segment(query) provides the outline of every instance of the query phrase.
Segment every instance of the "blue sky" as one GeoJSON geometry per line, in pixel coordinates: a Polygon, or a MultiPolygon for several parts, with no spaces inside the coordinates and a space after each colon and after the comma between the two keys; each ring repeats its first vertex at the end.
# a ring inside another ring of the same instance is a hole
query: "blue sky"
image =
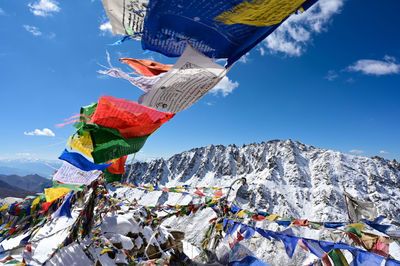
{"type": "MultiPolygon", "coordinates": [[[[142,159],[172,155],[191,148],[213,144],[235,144],[239,145],[276,139],[293,139],[313,146],[368,156],[378,155],[390,159],[400,159],[400,34],[399,23],[400,3],[395,0],[384,1],[384,5],[376,1],[323,0],[311,10],[289,20],[235,65],[224,82],[189,109],[178,114],[150,137],[138,157],[142,159]]],[[[79,112],[80,106],[96,102],[101,95],[110,95],[136,101],[142,92],[127,81],[100,76],[96,71],[102,68],[98,64],[106,64],[106,49],[110,54],[113,65],[129,71],[127,67],[116,61],[121,57],[143,58],[152,59],[164,63],[173,63],[177,58],[168,58],[152,52],[142,50],[140,42],[131,40],[119,46],[108,45],[121,38],[111,34],[106,14],[100,1],[81,0],[67,1],[41,0],[0,0],[0,43],[1,103],[2,125],[0,144],[0,158],[13,158],[32,157],[46,159],[56,159],[62,151],[69,137],[74,131],[71,124],[58,129],[55,125],[79,112]]]]}

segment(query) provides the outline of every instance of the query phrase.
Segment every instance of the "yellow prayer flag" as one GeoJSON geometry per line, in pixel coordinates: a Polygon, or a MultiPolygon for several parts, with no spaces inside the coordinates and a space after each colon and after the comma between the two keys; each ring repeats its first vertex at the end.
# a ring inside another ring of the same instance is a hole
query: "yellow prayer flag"
{"type": "Polygon", "coordinates": [[[267,27],[273,25],[279,24],[288,16],[297,10],[306,0],[254,0],[250,1],[246,1],[242,2],[231,9],[222,13],[213,19],[228,25],[237,24],[244,24],[254,26],[263,27],[267,27]]]}
{"type": "Polygon", "coordinates": [[[70,137],[70,138],[67,144],[68,145],[73,149],[79,151],[85,155],[89,157],[92,157],[91,153],[93,152],[93,143],[89,132],[84,132],[83,136],[75,137],[70,137]]]}
{"type": "Polygon", "coordinates": [[[11,220],[2,228],[5,229],[6,229],[10,227],[13,222],[13,220],[11,220]]]}
{"type": "Polygon", "coordinates": [[[356,228],[362,231],[363,230],[365,230],[365,224],[357,223],[352,223],[354,224],[349,224],[351,225],[347,226],[347,228],[352,227],[356,228]]]}
{"type": "Polygon", "coordinates": [[[245,214],[245,211],[244,210],[240,210],[237,214],[237,215],[239,218],[243,218],[245,214]]]}
{"type": "Polygon", "coordinates": [[[101,251],[101,255],[102,255],[107,252],[113,252],[113,250],[109,248],[105,248],[101,251]]]}
{"type": "Polygon", "coordinates": [[[216,227],[215,227],[217,231],[222,231],[223,229],[223,224],[221,223],[216,224],[216,227]]]}
{"type": "Polygon", "coordinates": [[[281,217],[281,216],[274,214],[270,215],[269,214],[266,218],[265,216],[265,219],[271,221],[275,221],[279,218],[281,217]]]}
{"type": "Polygon", "coordinates": [[[340,249],[336,249],[336,252],[339,256],[343,264],[343,266],[349,266],[349,265],[346,258],[343,253],[342,253],[340,249]]]}
{"type": "Polygon", "coordinates": [[[68,193],[68,192],[72,190],[70,188],[62,187],[52,188],[54,187],[46,189],[45,190],[45,194],[46,200],[47,202],[51,202],[63,196],[68,193]]]}
{"type": "Polygon", "coordinates": [[[39,197],[35,198],[36,199],[32,201],[31,209],[31,213],[35,212],[36,208],[40,201],[40,197],[38,196],[39,197]]]}
{"type": "Polygon", "coordinates": [[[6,204],[4,205],[0,208],[0,212],[6,210],[10,204],[6,204]]]}

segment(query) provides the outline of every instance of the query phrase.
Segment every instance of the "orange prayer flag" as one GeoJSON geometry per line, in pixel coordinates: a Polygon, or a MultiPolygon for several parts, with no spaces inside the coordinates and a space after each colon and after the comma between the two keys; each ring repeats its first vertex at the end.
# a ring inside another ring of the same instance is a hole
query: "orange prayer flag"
{"type": "Polygon", "coordinates": [[[144,76],[148,77],[155,76],[168,71],[172,68],[173,65],[167,65],[150,60],[143,59],[121,58],[118,60],[126,63],[138,73],[143,75],[144,76]]]}

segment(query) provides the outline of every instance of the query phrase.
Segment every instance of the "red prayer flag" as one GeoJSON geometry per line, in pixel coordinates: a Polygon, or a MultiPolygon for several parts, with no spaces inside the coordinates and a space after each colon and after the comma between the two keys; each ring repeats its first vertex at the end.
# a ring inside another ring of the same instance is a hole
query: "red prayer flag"
{"type": "Polygon", "coordinates": [[[332,266],[331,261],[330,263],[329,257],[327,253],[325,253],[321,259],[325,266],[332,266]]]}
{"type": "Polygon", "coordinates": [[[300,238],[298,241],[298,245],[302,248],[308,252],[309,252],[309,251],[308,247],[304,244],[303,240],[300,238]]]}
{"type": "Polygon", "coordinates": [[[168,71],[172,68],[173,65],[167,65],[150,60],[143,59],[121,58],[118,60],[126,63],[138,73],[143,75],[144,76],[150,77],[155,76],[168,71]]]}
{"type": "Polygon", "coordinates": [[[361,242],[357,235],[354,234],[350,232],[346,232],[343,234],[347,234],[349,237],[351,239],[359,245],[361,245],[361,242]]]}
{"type": "Polygon", "coordinates": [[[388,257],[389,255],[389,243],[381,236],[380,236],[377,241],[373,247],[371,251],[376,254],[380,255],[384,257],[388,257]]]}
{"type": "Polygon", "coordinates": [[[198,194],[197,195],[205,197],[206,195],[202,193],[202,192],[197,189],[194,193],[194,194],[198,194]]]}
{"type": "Polygon", "coordinates": [[[42,211],[41,209],[40,213],[43,213],[47,211],[53,203],[54,201],[50,202],[46,202],[42,203],[42,211]]]}
{"type": "Polygon", "coordinates": [[[141,105],[135,102],[123,99],[115,98],[111,96],[101,96],[95,111],[91,118],[91,122],[106,127],[118,129],[122,136],[126,138],[141,137],[149,135],[159,128],[164,123],[171,119],[176,114],[159,111],[155,109],[141,105]]]}
{"type": "Polygon", "coordinates": [[[113,174],[124,174],[125,172],[125,164],[127,159],[127,155],[118,159],[107,168],[108,171],[113,174]]]}
{"type": "Polygon", "coordinates": [[[214,195],[214,197],[221,197],[223,195],[222,190],[218,190],[214,195]]]}
{"type": "Polygon", "coordinates": [[[253,214],[252,217],[253,220],[260,221],[264,220],[266,218],[264,216],[257,214],[253,214]]]}
{"type": "Polygon", "coordinates": [[[304,220],[298,219],[294,221],[293,220],[293,225],[300,226],[307,226],[309,225],[309,221],[306,219],[304,220]]]}

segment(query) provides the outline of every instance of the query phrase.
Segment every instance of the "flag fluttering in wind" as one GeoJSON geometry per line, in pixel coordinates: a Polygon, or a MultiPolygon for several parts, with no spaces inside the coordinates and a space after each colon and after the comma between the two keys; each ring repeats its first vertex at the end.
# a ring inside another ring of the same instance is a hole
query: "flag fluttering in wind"
{"type": "Polygon", "coordinates": [[[172,65],[167,65],[150,60],[144,59],[143,59],[122,58],[118,60],[126,63],[138,73],[144,76],[149,77],[156,76],[160,74],[168,71],[171,69],[172,65]]]}
{"type": "Polygon", "coordinates": [[[343,192],[347,199],[348,208],[350,217],[356,222],[360,221],[363,217],[364,218],[368,220],[373,220],[378,217],[377,212],[375,205],[373,204],[375,203],[362,201],[357,199],[348,193],[347,192],[343,192]]]}

